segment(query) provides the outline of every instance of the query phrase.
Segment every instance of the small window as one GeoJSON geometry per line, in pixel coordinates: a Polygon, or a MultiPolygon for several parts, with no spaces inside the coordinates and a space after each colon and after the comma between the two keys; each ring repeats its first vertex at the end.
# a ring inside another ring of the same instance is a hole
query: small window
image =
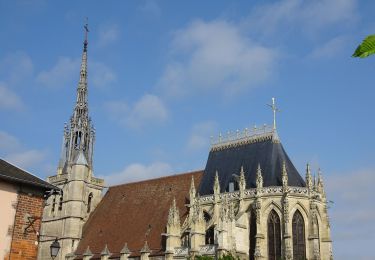
{"type": "Polygon", "coordinates": [[[185,232],[182,237],[181,240],[182,246],[185,247],[186,247],[190,248],[190,234],[189,232],[185,232]]]}
{"type": "Polygon", "coordinates": [[[87,208],[87,213],[90,213],[91,211],[91,206],[93,194],[91,192],[88,197],[87,208]]]}
{"type": "Polygon", "coordinates": [[[63,203],[63,196],[61,195],[60,197],[58,210],[61,211],[62,211],[63,203]]]}
{"type": "Polygon", "coordinates": [[[205,237],[205,244],[208,245],[213,245],[215,241],[213,240],[215,240],[214,237],[214,226],[210,227],[206,232],[205,237]]]}
{"type": "Polygon", "coordinates": [[[53,197],[51,212],[53,212],[51,213],[55,212],[56,198],[56,196],[53,197]]]}

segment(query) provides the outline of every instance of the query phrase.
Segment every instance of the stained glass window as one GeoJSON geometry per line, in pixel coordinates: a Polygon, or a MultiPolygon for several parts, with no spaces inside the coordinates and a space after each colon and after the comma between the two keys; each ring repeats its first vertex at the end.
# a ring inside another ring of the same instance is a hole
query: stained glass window
{"type": "Polygon", "coordinates": [[[298,260],[305,260],[306,258],[305,252],[306,250],[305,238],[304,221],[302,216],[300,212],[297,210],[294,215],[293,218],[292,222],[293,242],[293,259],[298,260]]]}
{"type": "Polygon", "coordinates": [[[268,220],[268,250],[269,260],[277,260],[281,259],[281,234],[280,219],[276,212],[272,210],[269,215],[268,220]]]}

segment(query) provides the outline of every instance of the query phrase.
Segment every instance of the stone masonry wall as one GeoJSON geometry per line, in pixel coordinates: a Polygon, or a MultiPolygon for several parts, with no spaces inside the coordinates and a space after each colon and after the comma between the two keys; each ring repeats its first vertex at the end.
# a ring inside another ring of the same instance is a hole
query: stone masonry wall
{"type": "Polygon", "coordinates": [[[18,199],[16,211],[15,221],[12,232],[12,236],[11,249],[9,255],[5,257],[5,259],[20,260],[32,260],[36,259],[37,255],[38,247],[36,242],[38,240],[36,232],[39,232],[40,226],[40,220],[42,216],[43,204],[44,200],[42,196],[37,196],[30,194],[20,193],[18,195],[18,199]],[[35,219],[32,225],[28,227],[31,222],[35,219]]]}

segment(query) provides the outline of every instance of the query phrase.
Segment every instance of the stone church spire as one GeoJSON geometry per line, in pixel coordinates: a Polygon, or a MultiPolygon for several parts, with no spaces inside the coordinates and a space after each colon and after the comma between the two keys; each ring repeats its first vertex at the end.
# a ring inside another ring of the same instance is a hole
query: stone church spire
{"type": "Polygon", "coordinates": [[[67,167],[76,164],[79,159],[79,163],[86,162],[88,167],[92,169],[93,148],[95,137],[95,131],[92,125],[88,110],[88,93],[87,70],[87,57],[88,35],[88,27],[87,23],[84,27],[85,31],[85,36],[82,57],[79,80],[77,88],[77,92],[76,103],[70,120],[70,124],[66,125],[64,129],[63,146],[59,164],[58,173],[60,174],[66,171],[67,167]]]}

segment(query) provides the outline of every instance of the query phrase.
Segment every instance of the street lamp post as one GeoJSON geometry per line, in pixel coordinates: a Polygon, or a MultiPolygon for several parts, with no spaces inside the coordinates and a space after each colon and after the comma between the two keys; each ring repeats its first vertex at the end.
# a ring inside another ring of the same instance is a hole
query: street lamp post
{"type": "Polygon", "coordinates": [[[54,259],[55,259],[56,255],[57,256],[60,249],[60,245],[57,239],[57,237],[52,244],[50,246],[50,250],[51,258],[54,259]]]}

